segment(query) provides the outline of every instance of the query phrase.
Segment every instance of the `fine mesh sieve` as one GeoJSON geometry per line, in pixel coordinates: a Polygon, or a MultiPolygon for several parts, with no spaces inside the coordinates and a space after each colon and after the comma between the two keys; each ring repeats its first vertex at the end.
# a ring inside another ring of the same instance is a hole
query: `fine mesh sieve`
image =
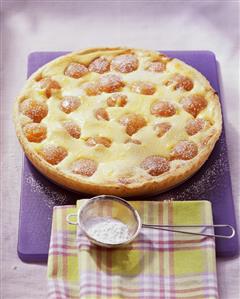
{"type": "Polygon", "coordinates": [[[81,209],[76,213],[67,215],[66,219],[69,224],[75,225],[79,225],[84,233],[89,239],[93,243],[100,246],[107,247],[117,247],[125,245],[131,242],[136,238],[140,231],[142,227],[150,228],[155,229],[160,229],[166,231],[194,235],[209,237],[213,237],[230,239],[235,236],[235,231],[233,227],[227,224],[213,225],[169,225],[147,224],[142,223],[139,213],[125,200],[119,197],[114,196],[110,195],[101,195],[92,198],[87,201],[81,209]],[[121,221],[123,223],[128,226],[129,238],[123,242],[117,243],[109,243],[98,240],[89,234],[88,228],[88,224],[91,219],[95,220],[94,219],[98,217],[111,218],[121,221]],[[179,229],[182,228],[227,228],[230,230],[230,234],[223,235],[209,234],[199,232],[195,232],[179,229]],[[71,218],[73,217],[77,217],[77,221],[72,221],[71,218]]]}

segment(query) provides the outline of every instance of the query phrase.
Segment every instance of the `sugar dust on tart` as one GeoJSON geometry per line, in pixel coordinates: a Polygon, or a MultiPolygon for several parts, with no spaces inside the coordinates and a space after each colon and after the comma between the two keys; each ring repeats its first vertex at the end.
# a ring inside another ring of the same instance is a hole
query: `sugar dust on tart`
{"type": "Polygon", "coordinates": [[[177,59],[168,57],[157,52],[138,49],[116,48],[97,48],[68,54],[52,61],[41,68],[28,79],[15,105],[15,119],[17,135],[27,156],[39,171],[52,180],[59,184],[76,191],[94,194],[102,193],[129,196],[158,193],[166,190],[184,181],[196,172],[207,159],[220,135],[222,124],[221,110],[218,96],[205,77],[192,67],[177,59]]]}

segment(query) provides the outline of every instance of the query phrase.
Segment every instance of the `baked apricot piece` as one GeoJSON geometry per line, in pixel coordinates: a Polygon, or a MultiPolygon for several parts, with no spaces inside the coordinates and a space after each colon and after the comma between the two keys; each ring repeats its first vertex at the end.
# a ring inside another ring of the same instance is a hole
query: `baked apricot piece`
{"type": "Polygon", "coordinates": [[[117,75],[113,74],[107,74],[109,75],[104,75],[100,77],[99,82],[99,86],[101,91],[108,93],[117,92],[115,91],[120,91],[125,84],[124,83],[121,77],[117,75]]]}
{"type": "Polygon", "coordinates": [[[135,71],[138,67],[139,63],[137,58],[135,55],[129,54],[121,54],[123,55],[119,55],[114,58],[113,59],[111,63],[111,69],[123,73],[127,73],[135,71]]]}
{"type": "Polygon", "coordinates": [[[34,80],[37,82],[41,81],[43,78],[43,74],[42,73],[38,73],[37,75],[36,73],[34,80]]]}
{"type": "Polygon", "coordinates": [[[169,102],[165,101],[158,101],[154,103],[153,103],[150,109],[151,113],[152,114],[156,116],[167,117],[173,116],[176,112],[175,106],[169,102]]]}
{"type": "Polygon", "coordinates": [[[52,93],[52,89],[56,90],[60,90],[61,88],[60,84],[57,81],[50,78],[44,78],[40,80],[40,85],[41,89],[45,89],[45,93],[47,98],[51,97],[52,93]]]}
{"type": "Polygon", "coordinates": [[[60,109],[67,114],[68,114],[74,111],[79,107],[81,103],[79,98],[74,96],[65,96],[60,103],[60,109]]]}
{"type": "Polygon", "coordinates": [[[194,158],[198,153],[198,148],[196,144],[192,141],[187,141],[183,140],[185,141],[181,141],[176,145],[171,153],[171,157],[172,159],[189,160],[194,158]]]}
{"type": "Polygon", "coordinates": [[[133,92],[144,95],[153,95],[155,93],[156,89],[156,88],[152,83],[144,81],[137,81],[132,84],[131,89],[133,92]]]}
{"type": "Polygon", "coordinates": [[[98,145],[96,144],[100,144],[106,147],[110,147],[112,142],[109,138],[97,136],[95,137],[89,137],[86,141],[86,143],[87,145],[92,147],[98,145]]]}
{"type": "Polygon", "coordinates": [[[186,124],[185,129],[188,135],[192,136],[196,134],[203,129],[205,125],[205,121],[202,119],[191,119],[189,120],[188,120],[186,124]]]}
{"type": "Polygon", "coordinates": [[[160,137],[161,137],[169,131],[171,127],[171,124],[167,122],[163,122],[161,123],[155,124],[154,126],[154,130],[159,138],[160,137]]]}
{"type": "Polygon", "coordinates": [[[169,171],[170,167],[169,161],[165,158],[157,155],[153,155],[146,158],[141,162],[140,167],[147,171],[150,175],[155,176],[157,176],[162,174],[165,172],[169,171]]]}
{"type": "Polygon", "coordinates": [[[196,95],[198,94],[194,95],[193,95],[182,100],[181,103],[183,107],[184,110],[189,113],[196,118],[199,113],[207,107],[207,100],[201,95],[196,95]]]}
{"type": "Polygon", "coordinates": [[[48,113],[48,107],[46,103],[38,101],[31,99],[25,99],[20,105],[20,112],[21,112],[26,116],[33,120],[34,122],[39,123],[40,123],[42,119],[46,117],[48,113]]]}
{"type": "Polygon", "coordinates": [[[100,87],[99,89],[99,84],[96,82],[89,82],[87,83],[86,83],[82,86],[84,90],[88,96],[95,96],[101,94],[100,87]]]}
{"type": "Polygon", "coordinates": [[[139,140],[131,138],[128,139],[124,142],[127,143],[131,143],[139,145],[143,143],[139,140]]]}
{"type": "Polygon", "coordinates": [[[150,62],[146,67],[145,69],[152,72],[162,72],[166,70],[166,63],[164,63],[160,61],[153,61],[155,62],[150,62]]]}
{"type": "Polygon", "coordinates": [[[84,65],[79,63],[73,62],[67,66],[67,67],[64,72],[65,75],[71,77],[75,79],[78,79],[82,77],[83,76],[88,73],[88,68],[84,65]]]}
{"type": "Polygon", "coordinates": [[[110,67],[110,64],[108,60],[104,57],[100,57],[98,58],[97,58],[91,62],[88,68],[90,72],[95,72],[101,74],[106,72],[109,71],[110,67]]]}
{"type": "Polygon", "coordinates": [[[76,161],[72,164],[72,172],[76,174],[78,174],[84,176],[90,177],[91,176],[96,172],[97,168],[97,162],[91,159],[80,159],[76,161]]]}
{"type": "Polygon", "coordinates": [[[46,145],[41,149],[40,154],[43,158],[45,160],[52,165],[56,165],[60,163],[68,154],[67,150],[63,147],[62,146],[58,146],[51,144],[47,144],[49,145],[46,145]]]}
{"type": "Polygon", "coordinates": [[[127,103],[127,96],[123,94],[117,93],[112,95],[107,99],[107,105],[110,107],[116,107],[114,106],[120,107],[124,107],[127,103]]]}
{"type": "Polygon", "coordinates": [[[191,79],[187,77],[183,77],[179,76],[176,81],[177,81],[175,87],[174,85],[174,89],[178,89],[181,88],[187,91],[193,90],[192,89],[193,87],[193,83],[191,79]]]}
{"type": "Polygon", "coordinates": [[[171,61],[173,59],[169,57],[164,54],[160,54],[158,58],[158,61],[160,61],[164,63],[167,63],[171,61]]]}
{"type": "Polygon", "coordinates": [[[134,134],[143,127],[147,125],[146,121],[143,116],[142,116],[138,114],[133,113],[131,114],[127,114],[121,117],[119,121],[126,129],[126,133],[130,136],[131,136],[134,134]]]}
{"type": "Polygon", "coordinates": [[[81,130],[79,126],[76,122],[72,121],[67,121],[62,124],[64,128],[70,136],[76,139],[79,139],[81,135],[81,130]]]}
{"type": "Polygon", "coordinates": [[[104,120],[109,121],[109,116],[107,111],[103,108],[100,108],[96,110],[94,114],[95,114],[96,119],[100,120],[104,120]]]}
{"type": "Polygon", "coordinates": [[[193,86],[194,86],[192,80],[186,76],[184,76],[180,74],[175,74],[171,79],[166,81],[165,84],[166,86],[171,85],[173,85],[173,88],[174,90],[179,89],[185,89],[183,90],[188,91],[192,90],[193,86]]]}
{"type": "Polygon", "coordinates": [[[37,123],[29,123],[24,126],[23,129],[24,134],[28,140],[28,141],[33,142],[39,143],[45,139],[46,139],[47,135],[47,129],[46,125],[37,123]]]}

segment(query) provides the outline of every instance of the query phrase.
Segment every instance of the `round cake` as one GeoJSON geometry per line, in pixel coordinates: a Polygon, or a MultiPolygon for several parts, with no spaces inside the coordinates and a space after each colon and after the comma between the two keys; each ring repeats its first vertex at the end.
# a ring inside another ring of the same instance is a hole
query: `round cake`
{"type": "Polygon", "coordinates": [[[14,114],[17,135],[27,156],[36,168],[51,180],[69,189],[90,194],[111,194],[121,196],[131,196],[160,193],[177,185],[189,178],[200,168],[207,159],[220,135],[222,126],[221,108],[217,94],[204,76],[195,69],[181,61],[153,51],[127,48],[96,48],[72,53],[58,58],[43,66],[28,79],[16,102],[14,114]]]}

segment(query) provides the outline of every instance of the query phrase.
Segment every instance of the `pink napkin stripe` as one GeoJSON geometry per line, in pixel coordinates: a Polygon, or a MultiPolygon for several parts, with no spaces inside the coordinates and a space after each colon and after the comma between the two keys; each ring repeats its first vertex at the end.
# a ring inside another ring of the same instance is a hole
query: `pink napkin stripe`
{"type": "Polygon", "coordinates": [[[65,293],[65,291],[56,290],[56,288],[55,288],[48,292],[48,295],[47,295],[49,299],[79,299],[79,296],[78,295],[74,296],[76,295],[69,295],[65,293]]]}
{"type": "MultiPolygon", "coordinates": [[[[207,272],[205,273],[189,273],[188,275],[184,275],[178,276],[174,275],[175,281],[176,282],[186,282],[189,280],[189,276],[196,280],[201,280],[205,278],[208,279],[209,283],[214,285],[215,286],[217,281],[216,276],[207,272]]],[[[154,283],[156,283],[160,281],[164,281],[165,277],[162,275],[158,274],[152,275],[154,274],[146,274],[145,277],[145,283],[147,283],[151,281],[154,283]]],[[[81,279],[85,281],[97,280],[96,279],[96,275],[97,277],[98,273],[90,271],[86,271],[82,274],[81,275],[81,279]]],[[[108,275],[104,272],[103,271],[99,272],[102,277],[103,281],[107,279],[108,275]]],[[[114,282],[114,278],[119,279],[119,275],[116,275],[112,277],[112,281],[114,282]]],[[[126,274],[123,276],[131,278],[134,275],[130,275],[126,274]]],[[[170,274],[169,278],[171,279],[172,277],[170,274]]]]}
{"type": "MultiPolygon", "coordinates": [[[[137,239],[132,242],[131,245],[139,244],[146,244],[144,243],[150,244],[154,243],[154,245],[167,245],[165,246],[173,245],[190,244],[207,243],[211,243],[209,238],[205,237],[197,239],[181,240],[175,240],[171,239],[164,241],[156,239],[159,237],[155,235],[155,239],[151,234],[151,240],[146,239],[138,237],[137,238],[137,239]]],[[[83,242],[89,245],[90,247],[91,243],[88,240],[84,234],[79,234],[78,237],[79,243],[82,243],[83,242]]],[[[171,235],[174,233],[169,233],[167,234],[171,235]]],[[[65,240],[69,240],[67,239],[62,239],[65,240]]]]}
{"type": "MultiPolygon", "coordinates": [[[[140,244],[136,246],[134,246],[134,248],[127,246],[122,247],[121,249],[122,251],[135,250],[145,250],[154,252],[155,251],[166,251],[170,252],[179,251],[184,251],[206,249],[215,249],[215,245],[211,244],[204,244],[204,243],[198,246],[194,246],[176,247],[170,247],[165,244],[162,246],[156,246],[152,247],[147,244],[140,244]]],[[[82,242],[80,247],[78,248],[82,250],[87,250],[92,247],[91,246],[87,241],[86,243],[82,242]]]]}
{"type": "Polygon", "coordinates": [[[152,289],[140,288],[135,290],[127,289],[117,286],[116,288],[112,286],[108,289],[101,286],[98,288],[90,284],[87,284],[83,286],[81,284],[80,297],[81,298],[85,296],[90,296],[90,294],[99,294],[102,296],[109,296],[109,298],[113,298],[110,296],[119,296],[119,298],[145,298],[143,299],[158,298],[166,299],[172,298],[176,299],[176,296],[181,299],[186,298],[196,298],[200,299],[203,298],[198,295],[193,294],[201,292],[204,293],[206,298],[216,298],[217,294],[217,287],[208,287],[210,288],[201,287],[193,289],[187,289],[178,291],[174,290],[167,290],[166,288],[160,289],[161,288],[156,289],[152,289]],[[145,294],[144,295],[139,297],[139,293],[145,294]],[[190,292],[191,296],[187,296],[190,292]]]}
{"type": "MultiPolygon", "coordinates": [[[[119,286],[116,287],[111,285],[97,284],[93,284],[89,282],[90,283],[81,284],[81,290],[86,288],[90,289],[101,289],[101,290],[105,289],[105,291],[118,290],[118,289],[122,291],[123,292],[137,293],[140,292],[151,293],[153,294],[162,290],[157,287],[155,288],[130,288],[126,288],[122,286],[119,287],[119,286]]],[[[210,285],[212,286],[204,287],[200,287],[181,289],[166,289],[164,290],[168,293],[186,293],[191,292],[191,293],[205,290],[210,291],[214,290],[217,291],[217,289],[215,285],[210,285]]]]}

